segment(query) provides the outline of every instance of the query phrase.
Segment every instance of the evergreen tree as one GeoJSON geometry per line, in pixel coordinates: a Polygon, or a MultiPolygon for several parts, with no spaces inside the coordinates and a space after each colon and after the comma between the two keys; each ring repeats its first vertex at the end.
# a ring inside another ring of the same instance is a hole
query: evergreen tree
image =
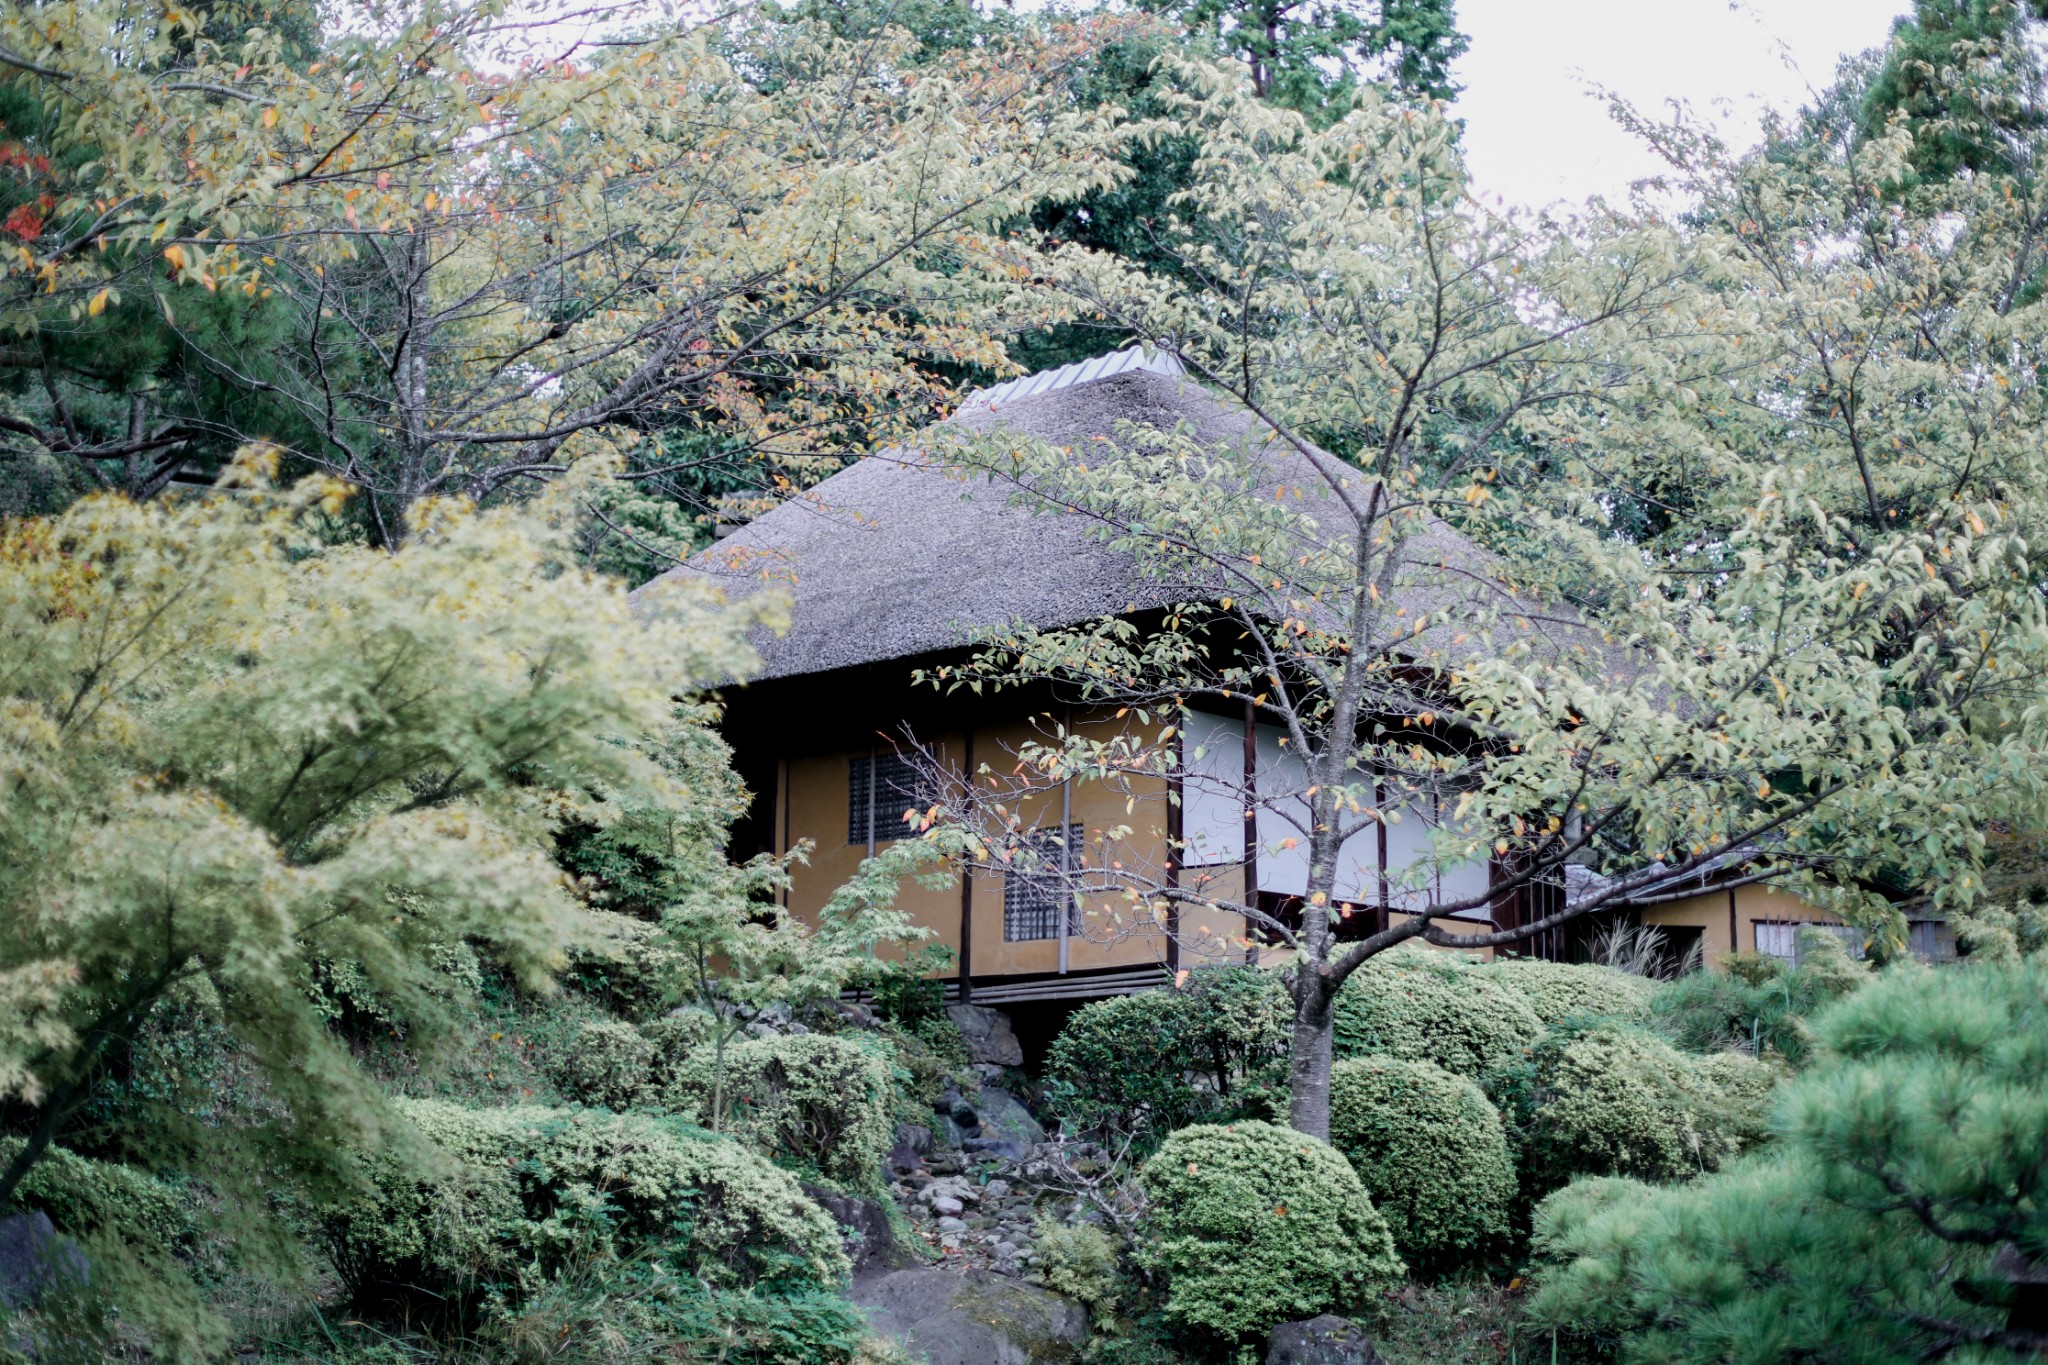
{"type": "Polygon", "coordinates": [[[2048,998],[2048,970],[2034,962],[1948,970],[1900,969],[1845,1000],[1816,1025],[1822,1061],[1788,1088],[1777,1110],[1784,1136],[1766,1153],[1697,1183],[1660,1188],[1623,1180],[1584,1181],[1550,1198],[1536,1217],[1538,1250],[1555,1263],[1531,1308],[1537,1323],[1603,1343],[1628,1362],[1816,1361],[1853,1365],[1893,1365],[1952,1358],[1984,1362],[2037,1358],[2048,1345],[2048,998]]]}
{"type": "Polygon", "coordinates": [[[1900,18],[1856,110],[1862,137],[1878,137],[1897,120],[1913,135],[1912,172],[1922,180],[1944,180],[1961,173],[2031,176],[2037,159],[2030,148],[2048,125],[2048,105],[2044,105],[2036,26],[2048,17],[2048,4],[2038,0],[1916,0],[1910,16],[1900,18]]]}

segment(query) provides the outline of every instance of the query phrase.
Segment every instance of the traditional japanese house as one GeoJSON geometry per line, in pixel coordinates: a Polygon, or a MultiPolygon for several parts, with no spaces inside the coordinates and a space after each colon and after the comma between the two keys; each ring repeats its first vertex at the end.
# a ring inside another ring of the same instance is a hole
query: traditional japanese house
{"type": "MultiPolygon", "coordinates": [[[[815,912],[870,854],[904,832],[903,811],[920,804],[915,767],[901,752],[908,736],[960,773],[1011,762],[1007,754],[1052,724],[1109,737],[1133,719],[1075,710],[1050,690],[944,691],[915,679],[966,657],[973,633],[1019,622],[1050,628],[1121,614],[1138,620],[1170,601],[1077,517],[1032,513],[996,487],[909,451],[866,458],[719,541],[677,572],[716,576],[735,597],[765,587],[788,594],[791,614],[787,633],[758,641],[763,666],[753,679],[726,692],[723,728],[755,803],[733,834],[737,854],[813,845],[789,892],[794,911],[815,912]]],[[[1112,925],[1077,920],[1069,898],[1046,877],[972,875],[946,891],[905,881],[899,903],[955,954],[948,996],[985,1004],[1081,999],[1142,989],[1197,961],[1258,953],[1240,915],[1220,915],[1167,932],[1144,920],[1112,925]]],[[[1029,819],[1085,845],[1090,830],[1136,822],[1124,852],[1184,877],[1209,877],[1233,899],[1254,886],[1263,906],[1282,906],[1306,886],[1306,852],[1268,825],[1270,810],[1246,819],[1244,790],[1299,790],[1278,731],[1219,710],[1185,716],[1179,801],[1166,801],[1168,778],[1135,779],[1136,797],[1081,782],[1041,796],[1029,819]]],[[[1251,415],[1180,374],[1170,360],[1133,349],[1002,385],[974,396],[949,421],[971,431],[997,424],[1076,450],[1130,422],[1162,431],[1184,425],[1206,444],[1255,442],[1251,415]]],[[[1431,807],[1345,844],[1337,892],[1361,932],[1386,923],[1424,897],[1445,905],[1489,893],[1502,870],[1483,858],[1441,871],[1424,890],[1396,888],[1445,812],[1431,807]]],[[[1563,884],[1515,887],[1462,918],[1476,930],[1529,924],[1562,905],[1563,884]]],[[[1440,557],[1479,553],[1439,526],[1417,551],[1440,557]]],[[[1551,934],[1536,949],[1567,952],[1566,936],[1551,934]]]]}

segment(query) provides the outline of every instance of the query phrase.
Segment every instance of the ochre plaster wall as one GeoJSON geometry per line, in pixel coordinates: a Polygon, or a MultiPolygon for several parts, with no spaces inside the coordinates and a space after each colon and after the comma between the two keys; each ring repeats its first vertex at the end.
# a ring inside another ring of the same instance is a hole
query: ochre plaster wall
{"type": "MultiPolygon", "coordinates": [[[[805,839],[813,843],[808,862],[793,871],[790,905],[799,915],[813,916],[858,869],[868,846],[847,842],[849,762],[865,750],[789,758],[780,767],[775,815],[777,846],[784,850],[805,839]]],[[[1077,781],[1071,791],[1071,819],[1085,828],[1087,862],[1103,858],[1102,831],[1123,826],[1130,831],[1112,851],[1115,857],[1156,875],[1166,864],[1168,807],[1166,779],[1136,776],[1123,787],[1077,781]]],[[[1081,932],[1067,940],[1066,970],[1077,972],[1175,961],[1154,908],[1115,894],[1088,899],[1081,932]]],[[[1003,878],[990,875],[973,878],[971,972],[976,977],[1054,973],[1061,967],[1058,938],[1011,942],[1004,939],[1003,878]]],[[[1216,911],[1186,911],[1182,917],[1180,966],[1247,961],[1249,944],[1242,916],[1216,911]]],[[[905,880],[898,905],[954,954],[957,972],[961,949],[961,895],[957,882],[936,889],[905,880]]],[[[973,736],[972,763],[1003,773],[1014,763],[1017,747],[1044,736],[1030,720],[977,728],[973,736]]],[[[1226,901],[1243,896],[1243,867],[1223,866],[1181,871],[1183,886],[1201,876],[1209,893],[1226,901]]],[[[1026,821],[1057,828],[1060,796],[1054,791],[1033,798],[1022,806],[1026,821]]],[[[959,767],[967,752],[966,735],[952,732],[926,741],[948,764],[959,767]]],[[[1110,739],[1130,722],[1107,716],[1075,723],[1075,731],[1090,738],[1110,739]]],[[[1480,933],[1491,925],[1447,920],[1443,927],[1456,933],[1480,933]]],[[[1285,960],[1285,951],[1264,947],[1255,955],[1262,964],[1285,960]]],[[[881,828],[893,828],[898,812],[883,811],[881,828]]],[[[903,948],[886,948],[884,956],[901,957],[903,948]]]]}
{"type": "MultiPolygon", "coordinates": [[[[844,752],[786,760],[778,784],[775,820],[779,849],[807,839],[813,843],[809,864],[794,870],[790,905],[800,915],[814,915],[858,869],[868,847],[847,841],[849,762],[857,754],[844,752]]],[[[1115,826],[1131,828],[1119,856],[1136,856],[1154,871],[1165,863],[1168,786],[1164,778],[1138,777],[1124,791],[1099,783],[1076,782],[1071,791],[1071,819],[1086,829],[1087,860],[1099,859],[1101,831],[1115,826]]],[[[1082,933],[1068,936],[1066,968],[1080,971],[1168,962],[1168,943],[1149,908],[1118,897],[1092,898],[1085,907],[1082,933]]],[[[1051,973],[1061,969],[1058,938],[1009,942],[1004,939],[1004,882],[1000,876],[973,877],[971,971],[975,977],[1051,973]]],[[[898,903],[938,943],[953,949],[957,966],[962,944],[962,904],[958,883],[936,890],[906,879],[898,903]]],[[[976,729],[972,749],[973,766],[1007,771],[1019,746],[1044,735],[1026,720],[976,729]]],[[[1055,829],[1060,821],[1060,798],[1057,792],[1033,798],[1022,806],[1025,818],[1055,829]]],[[[966,736],[955,732],[927,742],[948,763],[958,768],[967,754],[966,736]]],[[[1076,731],[1103,739],[1115,734],[1125,722],[1105,718],[1076,724],[1076,731]]],[[[1198,927],[1243,940],[1241,917],[1217,916],[1218,924],[1198,927]]],[[[882,827],[892,825],[897,812],[883,812],[882,827]]]]}
{"type": "Polygon", "coordinates": [[[1693,897],[1643,909],[1641,919],[1646,926],[1700,928],[1704,959],[1710,967],[1732,950],[1755,951],[1757,923],[1842,924],[1839,918],[1780,889],[1756,885],[1708,892],[1693,897]]]}

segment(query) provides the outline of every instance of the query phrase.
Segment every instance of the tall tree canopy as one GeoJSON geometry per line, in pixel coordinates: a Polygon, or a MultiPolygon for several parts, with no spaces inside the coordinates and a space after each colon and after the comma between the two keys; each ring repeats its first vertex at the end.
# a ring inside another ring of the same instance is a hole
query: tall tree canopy
{"type": "Polygon", "coordinates": [[[583,448],[628,447],[643,482],[736,446],[768,462],[759,486],[799,476],[805,460],[924,421],[948,393],[933,367],[1001,364],[998,276],[963,267],[1004,223],[1048,194],[1071,195],[1118,179],[1107,115],[1075,109],[1062,93],[1066,74],[1093,41],[1077,29],[1017,40],[1000,64],[953,62],[900,82],[901,42],[841,44],[800,26],[729,24],[717,32],[632,27],[633,11],[615,12],[616,38],[550,51],[520,18],[459,0],[337,33],[311,64],[260,25],[218,34],[184,10],[132,22],[97,4],[0,12],[21,142],[10,155],[26,195],[7,224],[19,246],[1,265],[15,413],[5,424],[22,448],[75,460],[100,480],[149,493],[193,456],[261,435],[354,486],[373,536],[400,539],[411,502],[448,492],[481,498],[557,472],[583,448]]]}
{"type": "MultiPolygon", "coordinates": [[[[1107,254],[1068,249],[1042,271],[1051,292],[1149,337],[1259,417],[1263,450],[1205,451],[1182,433],[1121,432],[1082,459],[998,436],[962,454],[1035,500],[1093,519],[1175,602],[1157,632],[1109,622],[996,636],[970,678],[1056,680],[1091,697],[1173,717],[1189,701],[1251,710],[1281,733],[1303,774],[1298,786],[1243,794],[1309,852],[1301,923],[1215,883],[1188,883],[1124,850],[1090,862],[1073,889],[1125,916],[1226,909],[1296,949],[1293,1102],[1297,1127],[1325,1131],[1331,999],[1359,963],[1407,939],[1504,946],[1681,868],[1784,881],[1886,936],[1902,927],[1876,886],[1900,881],[1960,904],[1980,890],[1986,823],[2039,818],[2047,635],[2032,526],[2048,515],[2037,305],[2015,293],[2027,211],[1993,182],[1959,187],[1938,215],[1910,215],[1881,195],[1912,146],[1903,130],[1856,148],[1688,162],[1700,207],[1684,225],[1616,213],[1565,224],[1498,219],[1466,198],[1452,131],[1437,114],[1373,103],[1321,133],[1223,71],[1187,67],[1184,118],[1203,137],[1177,279],[1170,283],[1107,254]],[[1429,913],[1340,940],[1340,851],[1348,839],[1435,811],[1427,849],[1401,884],[1429,913]],[[1600,889],[1523,928],[1460,936],[1439,917],[1486,908],[1512,886],[1561,881],[1569,863],[1603,874],[1600,889]],[[1509,880],[1455,894],[1432,891],[1439,875],[1490,852],[1509,880]]],[[[1015,855],[1018,797],[1076,774],[1112,782],[1176,763],[1165,735],[1155,748],[1066,739],[1028,748],[1018,775],[959,795],[1000,860],[1015,855]]]]}

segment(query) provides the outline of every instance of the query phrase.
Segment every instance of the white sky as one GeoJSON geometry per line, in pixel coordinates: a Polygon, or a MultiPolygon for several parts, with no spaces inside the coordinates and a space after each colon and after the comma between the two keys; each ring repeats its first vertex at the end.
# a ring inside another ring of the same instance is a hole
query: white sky
{"type": "Polygon", "coordinates": [[[1735,147],[1754,142],[1762,107],[1793,108],[1830,83],[1838,58],[1882,43],[1894,16],[1911,8],[1908,0],[1618,0],[1457,0],[1457,19],[1472,45],[1455,70],[1465,90],[1454,111],[1466,121],[1465,146],[1476,193],[1533,208],[1597,194],[1619,197],[1634,179],[1658,173],[1658,163],[1612,121],[1593,88],[1607,87],[1652,115],[1668,116],[1670,101],[1688,102],[1700,115],[1713,115],[1735,147]]]}

